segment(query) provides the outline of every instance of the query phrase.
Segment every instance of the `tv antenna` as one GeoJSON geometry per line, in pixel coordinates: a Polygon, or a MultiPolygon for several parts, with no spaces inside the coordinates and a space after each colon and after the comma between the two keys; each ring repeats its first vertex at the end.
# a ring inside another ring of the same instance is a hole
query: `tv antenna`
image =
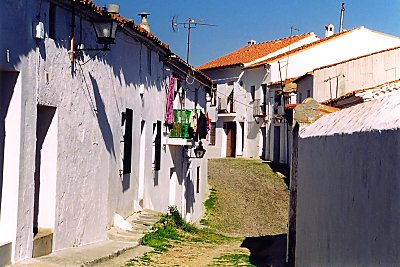
{"type": "Polygon", "coordinates": [[[191,29],[196,28],[199,26],[218,26],[214,24],[203,23],[203,19],[193,18],[188,18],[183,22],[178,22],[177,17],[173,16],[171,23],[172,31],[176,32],[178,26],[182,25],[184,28],[188,29],[187,38],[187,50],[186,61],[189,65],[190,47],[190,43],[191,29]]]}

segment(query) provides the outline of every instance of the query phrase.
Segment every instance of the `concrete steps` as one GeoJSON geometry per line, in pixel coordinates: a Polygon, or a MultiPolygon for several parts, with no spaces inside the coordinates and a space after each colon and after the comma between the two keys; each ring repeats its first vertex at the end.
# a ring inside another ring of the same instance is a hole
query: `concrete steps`
{"type": "Polygon", "coordinates": [[[11,263],[11,259],[12,243],[10,242],[0,242],[0,267],[6,266],[6,265],[11,263]]]}
{"type": "Polygon", "coordinates": [[[159,220],[161,213],[146,210],[133,214],[125,220],[132,224],[133,230],[127,231],[113,226],[107,233],[108,240],[86,245],[79,247],[66,249],[54,252],[48,255],[23,261],[12,266],[16,267],[21,266],[35,266],[39,267],[44,266],[56,267],[63,266],[123,266],[128,260],[152,250],[152,248],[139,246],[141,240],[146,232],[150,231],[155,222],[159,220]]]}

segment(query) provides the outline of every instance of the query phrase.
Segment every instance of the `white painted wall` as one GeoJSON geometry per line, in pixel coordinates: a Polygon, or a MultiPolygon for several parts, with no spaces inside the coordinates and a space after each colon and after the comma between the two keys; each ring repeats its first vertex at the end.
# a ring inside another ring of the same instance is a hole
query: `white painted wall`
{"type": "MultiPolygon", "coordinates": [[[[16,240],[17,232],[17,225],[19,202],[15,200],[19,190],[20,161],[21,137],[21,98],[22,100],[21,91],[21,76],[19,75],[13,91],[12,97],[10,102],[5,120],[5,138],[4,153],[3,182],[0,221],[0,240],[3,242],[10,242],[16,240]]],[[[15,254],[15,245],[12,248],[12,258],[15,254]]],[[[6,88],[2,88],[4,91],[6,88]]]]}
{"type": "MultiPolygon", "coordinates": [[[[115,212],[125,217],[142,208],[150,208],[160,211],[166,211],[169,203],[170,168],[183,162],[182,149],[171,152],[167,145],[162,152],[162,169],[159,173],[157,184],[153,174],[151,158],[152,150],[152,126],[158,120],[163,121],[165,116],[165,81],[169,75],[161,60],[164,54],[149,41],[138,36],[135,40],[121,31],[117,32],[116,44],[111,46],[111,50],[95,56],[95,52],[85,52],[83,61],[76,60],[72,65],[68,55],[71,15],[67,10],[57,7],[56,39],[33,40],[31,30],[32,23],[36,20],[39,12],[45,27],[46,37],[48,33],[48,21],[49,1],[18,1],[6,0],[0,12],[0,17],[4,18],[0,26],[1,33],[10,37],[0,42],[1,53],[9,50],[9,63],[6,56],[0,57],[0,69],[14,70],[20,73],[7,116],[6,131],[12,133],[12,140],[6,137],[5,150],[3,198],[0,222],[0,241],[13,241],[13,261],[30,258],[32,254],[34,181],[37,104],[57,107],[57,135],[50,139],[58,144],[54,147],[47,146],[46,153],[54,155],[57,163],[50,171],[42,170],[49,176],[56,171],[55,202],[55,214],[40,218],[50,224],[51,216],[55,216],[53,242],[54,250],[83,245],[105,239],[107,228],[111,226],[115,212]],[[120,176],[123,152],[120,143],[123,139],[122,113],[127,108],[133,109],[133,130],[132,173],[120,176]],[[144,166],[144,174],[141,179],[143,190],[139,193],[139,166],[144,166]],[[147,63],[147,47],[151,47],[151,75],[147,63]],[[146,121],[145,138],[140,136],[142,120],[146,121]],[[23,26],[19,32],[14,31],[16,22],[23,26]],[[145,87],[142,97],[140,93],[141,85],[145,87]],[[145,146],[140,150],[141,138],[145,146]],[[143,205],[138,196],[143,194],[143,205]]],[[[177,185],[176,192],[188,191],[184,196],[192,199],[184,216],[194,221],[202,215],[202,203],[206,192],[207,178],[207,160],[194,161],[192,167],[201,166],[200,190],[198,194],[186,189],[197,180],[191,180],[177,185]]],[[[77,16],[76,43],[83,42],[89,48],[96,46],[92,25],[84,19],[81,24],[77,16]],[[82,41],[79,33],[82,29],[82,41]]],[[[205,109],[205,91],[201,86],[198,104],[205,109]]],[[[205,140],[203,145],[208,149],[205,140]]]]}
{"type": "MultiPolygon", "coordinates": [[[[314,46],[309,49],[303,50],[286,58],[279,60],[281,63],[281,72],[284,74],[283,79],[301,76],[307,72],[319,67],[338,62],[355,57],[367,54],[389,48],[395,47],[400,45],[400,38],[376,32],[362,27],[360,27],[350,32],[343,34],[340,36],[314,46]],[[289,60],[288,68],[286,71],[287,66],[286,61],[289,60]]],[[[273,82],[280,81],[279,68],[278,60],[270,63],[271,65],[271,81],[273,82]]]]}
{"type": "Polygon", "coordinates": [[[58,115],[56,111],[50,125],[43,143],[41,151],[40,178],[39,212],[38,217],[38,227],[41,228],[54,229],[55,222],[56,202],[56,192],[57,164],[58,154],[57,150],[58,138],[58,115]]]}
{"type": "Polygon", "coordinates": [[[400,262],[400,258],[396,249],[399,245],[399,227],[400,217],[398,212],[400,200],[398,173],[392,169],[399,164],[399,129],[398,116],[399,94],[355,106],[325,116],[301,131],[298,150],[299,156],[297,175],[297,197],[296,266],[397,266],[400,262]]]}
{"type": "Polygon", "coordinates": [[[318,101],[322,101],[333,98],[339,97],[352,91],[369,88],[388,82],[396,80],[399,78],[400,70],[400,48],[393,50],[384,52],[342,63],[331,67],[320,69],[314,71],[314,79],[313,92],[314,98],[318,101]],[[332,77],[329,82],[323,82],[331,77],[332,77]],[[329,89],[331,85],[332,90],[329,89]]]}

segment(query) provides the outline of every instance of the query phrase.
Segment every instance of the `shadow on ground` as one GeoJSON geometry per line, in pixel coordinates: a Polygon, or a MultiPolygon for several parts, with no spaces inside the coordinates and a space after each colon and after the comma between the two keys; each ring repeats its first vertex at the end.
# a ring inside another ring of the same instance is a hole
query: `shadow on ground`
{"type": "Polygon", "coordinates": [[[246,237],[241,246],[246,248],[250,250],[250,263],[258,267],[271,267],[290,267],[286,262],[286,248],[287,238],[286,234],[281,234],[279,235],[268,236],[252,237],[246,237]]]}
{"type": "Polygon", "coordinates": [[[285,184],[289,187],[290,177],[290,170],[287,164],[280,163],[268,161],[264,161],[262,162],[268,164],[271,169],[275,172],[278,172],[285,176],[284,179],[285,184]]]}

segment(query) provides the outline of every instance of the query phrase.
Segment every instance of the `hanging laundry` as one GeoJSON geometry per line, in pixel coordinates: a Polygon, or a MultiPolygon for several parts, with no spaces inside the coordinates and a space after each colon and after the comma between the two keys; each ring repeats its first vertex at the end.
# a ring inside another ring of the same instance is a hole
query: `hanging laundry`
{"type": "Polygon", "coordinates": [[[170,128],[172,128],[174,123],[174,113],[173,109],[174,95],[176,80],[177,79],[171,76],[169,80],[169,84],[168,88],[167,97],[166,109],[165,124],[170,128]]]}
{"type": "Polygon", "coordinates": [[[201,110],[199,115],[197,125],[199,138],[201,139],[205,139],[207,136],[207,120],[205,115],[201,110]]]}
{"type": "Polygon", "coordinates": [[[205,115],[206,117],[206,123],[207,121],[206,125],[207,135],[210,130],[211,120],[209,116],[209,114],[207,111],[205,115]]]}
{"type": "Polygon", "coordinates": [[[194,132],[197,132],[197,124],[198,116],[196,111],[194,110],[193,110],[190,115],[190,125],[193,129],[194,132]]]}

